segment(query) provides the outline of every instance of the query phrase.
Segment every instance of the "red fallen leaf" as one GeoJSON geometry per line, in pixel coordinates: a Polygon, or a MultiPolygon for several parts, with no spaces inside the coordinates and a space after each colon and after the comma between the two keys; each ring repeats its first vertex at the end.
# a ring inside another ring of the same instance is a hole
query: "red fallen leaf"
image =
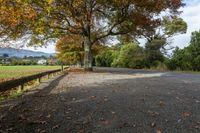
{"type": "Polygon", "coordinates": [[[157,128],[156,133],[162,133],[162,132],[159,128],[158,130],[157,128]]]}
{"type": "Polygon", "coordinates": [[[159,104],[158,105],[162,107],[166,105],[164,101],[159,101],[159,104]]]}
{"type": "Polygon", "coordinates": [[[182,117],[186,118],[187,117],[191,116],[191,112],[183,112],[182,115],[182,117]]]}

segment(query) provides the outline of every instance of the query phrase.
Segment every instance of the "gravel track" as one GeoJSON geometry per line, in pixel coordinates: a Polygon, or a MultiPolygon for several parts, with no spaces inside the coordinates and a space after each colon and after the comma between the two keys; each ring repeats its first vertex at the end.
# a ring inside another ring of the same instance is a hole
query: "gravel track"
{"type": "Polygon", "coordinates": [[[55,78],[47,82],[43,82],[40,86],[27,93],[22,96],[12,100],[4,101],[0,104],[0,133],[200,133],[200,75],[196,74],[187,74],[164,72],[140,70],[108,68],[95,68],[95,71],[91,73],[73,73],[55,78]]]}

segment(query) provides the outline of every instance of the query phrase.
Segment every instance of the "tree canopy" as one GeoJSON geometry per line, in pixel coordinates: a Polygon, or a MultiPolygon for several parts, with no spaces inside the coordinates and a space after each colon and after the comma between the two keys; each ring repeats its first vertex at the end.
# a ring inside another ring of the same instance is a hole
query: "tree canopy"
{"type": "Polygon", "coordinates": [[[129,34],[133,36],[139,36],[144,35],[148,33],[154,33],[157,27],[161,25],[161,18],[157,17],[162,13],[167,11],[166,15],[171,16],[177,16],[181,13],[177,10],[184,5],[182,0],[110,0],[0,0],[0,35],[3,40],[15,40],[19,38],[30,38],[29,44],[33,45],[38,44],[44,45],[50,41],[56,41],[60,38],[67,35],[77,35],[82,36],[84,44],[84,64],[86,69],[90,69],[92,66],[92,57],[91,46],[97,42],[106,41],[109,37],[114,36],[129,34]]]}

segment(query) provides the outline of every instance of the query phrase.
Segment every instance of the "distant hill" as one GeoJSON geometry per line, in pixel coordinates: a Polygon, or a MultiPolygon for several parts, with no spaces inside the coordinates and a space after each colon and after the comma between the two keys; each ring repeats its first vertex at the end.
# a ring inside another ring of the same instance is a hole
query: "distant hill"
{"type": "Polygon", "coordinates": [[[48,57],[55,54],[52,53],[52,54],[42,52],[38,52],[34,51],[21,49],[7,48],[0,48],[0,56],[2,56],[4,54],[8,54],[10,58],[11,57],[15,57],[13,56],[23,58],[25,56],[29,57],[31,56],[35,57],[38,56],[36,57],[41,56],[43,56],[48,57]]]}

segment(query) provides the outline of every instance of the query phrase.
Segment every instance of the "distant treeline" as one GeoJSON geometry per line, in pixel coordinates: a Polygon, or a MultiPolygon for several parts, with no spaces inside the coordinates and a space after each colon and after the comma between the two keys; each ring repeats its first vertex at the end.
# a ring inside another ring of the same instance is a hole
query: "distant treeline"
{"type": "Polygon", "coordinates": [[[47,57],[45,56],[31,57],[33,56],[28,57],[26,56],[22,58],[16,57],[10,57],[6,54],[2,55],[4,56],[0,56],[0,64],[3,65],[9,65],[13,66],[20,65],[59,65],[62,63],[54,56],[47,57]]]}

